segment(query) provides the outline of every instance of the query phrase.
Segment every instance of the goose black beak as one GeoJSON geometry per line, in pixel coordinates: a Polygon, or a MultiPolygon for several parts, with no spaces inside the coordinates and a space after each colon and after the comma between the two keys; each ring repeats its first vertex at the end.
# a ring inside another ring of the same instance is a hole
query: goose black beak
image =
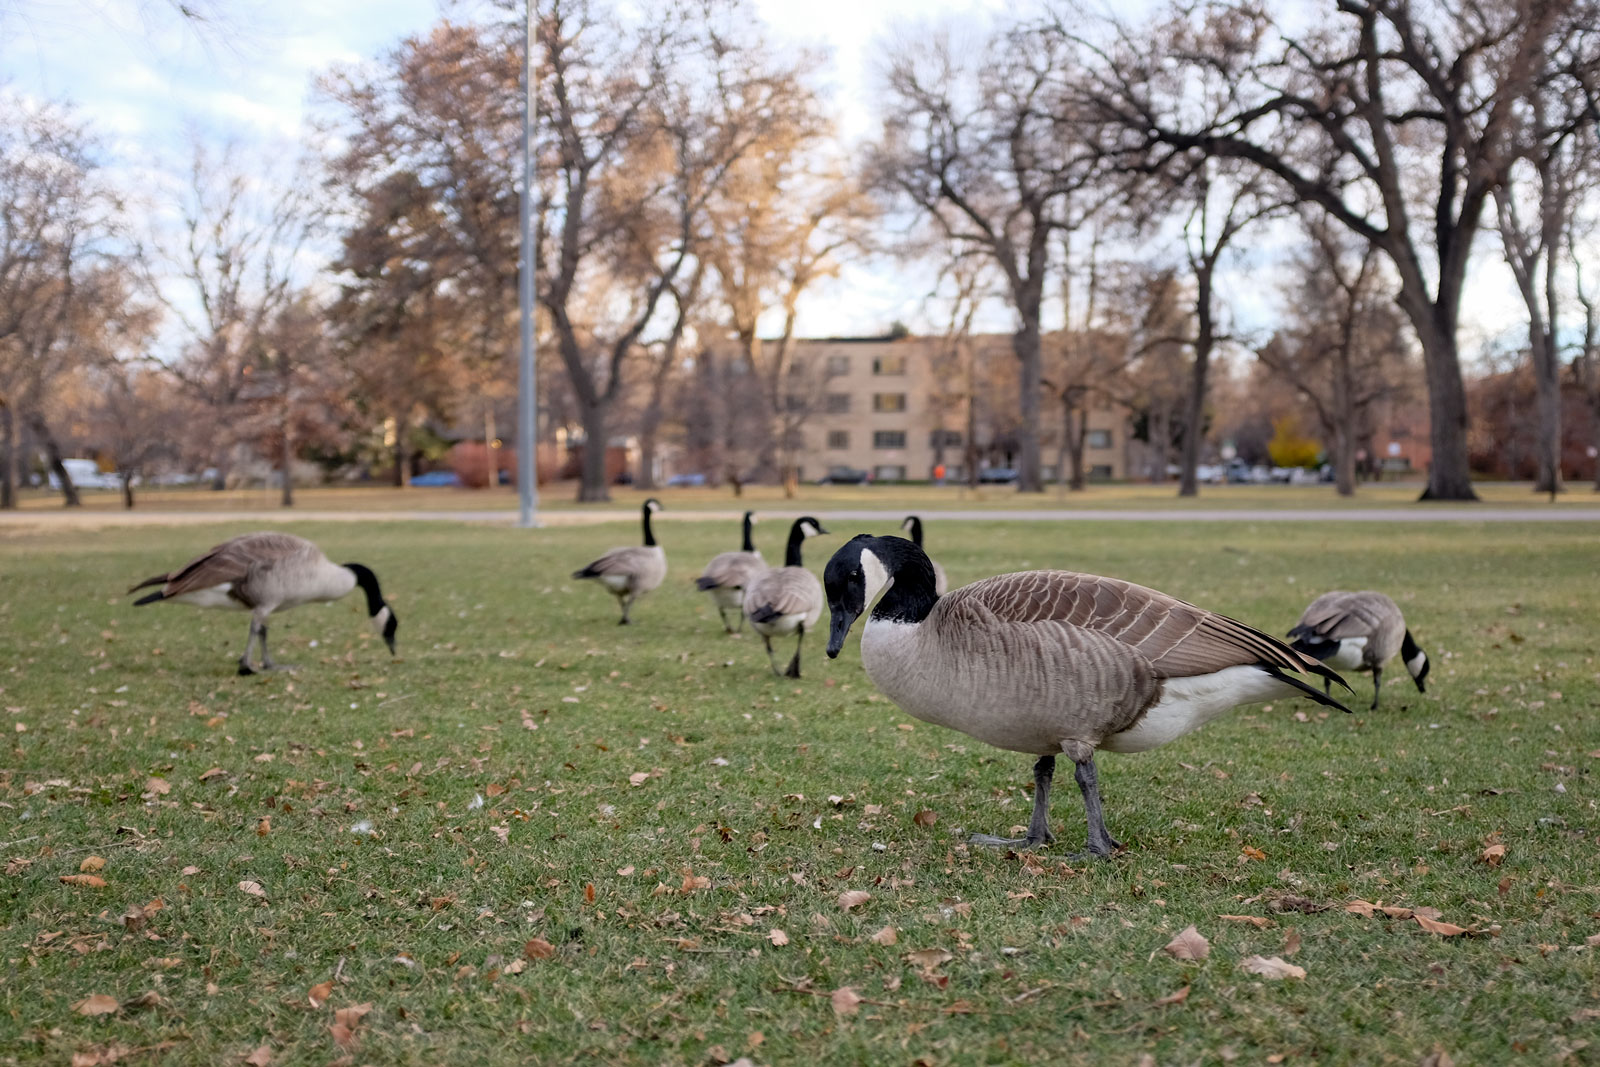
{"type": "Polygon", "coordinates": [[[833,608],[830,613],[830,635],[826,650],[829,659],[837,658],[852,626],[858,615],[843,609],[833,608]]]}

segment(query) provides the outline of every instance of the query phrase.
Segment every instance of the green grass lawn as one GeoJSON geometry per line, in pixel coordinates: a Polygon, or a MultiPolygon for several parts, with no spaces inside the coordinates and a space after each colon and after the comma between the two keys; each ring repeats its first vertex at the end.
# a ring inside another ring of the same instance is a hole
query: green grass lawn
{"type": "MultiPolygon", "coordinates": [[[[853,641],[833,663],[810,641],[802,681],[773,679],[758,639],[725,637],[691,581],[703,560],[737,541],[732,523],[663,526],[672,572],[623,630],[609,595],[566,574],[637,528],[622,524],[532,532],[433,523],[297,526],[333,556],[374,566],[400,617],[400,659],[391,662],[354,598],[279,616],[271,638],[295,674],[235,677],[246,617],[165,605],[133,609],[121,590],[238,530],[222,527],[29,533],[0,540],[0,726],[10,747],[1,766],[0,1063],[238,1063],[264,1045],[273,1064],[682,1063],[1136,1063],[1403,1063],[1442,1047],[1458,1064],[1595,1062],[1600,1043],[1600,858],[1597,854],[1599,530],[1590,525],[1089,524],[929,523],[928,539],[955,583],[1022,567],[1071,567],[1140,581],[1281,633],[1318,591],[1375,586],[1397,597],[1435,666],[1424,698],[1395,664],[1381,712],[1366,712],[1370,681],[1353,677],[1357,715],[1329,714],[1307,700],[1245,709],[1157,752],[1099,759],[1110,828],[1130,849],[1107,863],[1069,862],[1085,831],[1070,774],[1059,777],[1052,849],[1022,857],[966,847],[965,831],[1002,832],[1028,817],[1031,761],[911,720],[872,691],[853,641]],[[1413,919],[1350,914],[1355,899],[1437,911],[1469,934],[1441,937],[1413,919]],[[1191,923],[1210,941],[1209,959],[1181,963],[1160,950],[1191,923]],[[1271,981],[1242,966],[1250,956],[1281,956],[1307,975],[1271,981]],[[134,1002],[95,1017],[93,995],[134,1002]]],[[[836,521],[809,561],[815,570],[856,527],[836,521]]],[[[773,523],[757,532],[771,559],[783,536],[773,523]]]]}

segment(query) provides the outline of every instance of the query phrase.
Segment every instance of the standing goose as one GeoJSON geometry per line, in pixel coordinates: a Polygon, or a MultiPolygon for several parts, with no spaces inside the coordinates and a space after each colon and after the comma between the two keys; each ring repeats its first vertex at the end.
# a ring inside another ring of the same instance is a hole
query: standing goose
{"type": "Polygon", "coordinates": [[[1377,591],[1344,592],[1336,591],[1324,594],[1313,601],[1287,636],[1295,639],[1291,647],[1331,666],[1348,670],[1369,671],[1373,674],[1374,692],[1371,709],[1378,709],[1383,667],[1398,651],[1419,692],[1425,692],[1424,681],[1430,668],[1427,657],[1414,640],[1395,601],[1377,591]]]}
{"type": "MultiPolygon", "coordinates": [[[[917,547],[922,548],[924,544],[923,539],[923,525],[919,516],[913,515],[902,521],[901,529],[909,531],[910,539],[917,547]]],[[[945,572],[941,565],[930,558],[935,578],[935,592],[942,597],[947,591],[947,581],[945,572]]]]}
{"type": "Polygon", "coordinates": [[[252,641],[260,640],[261,670],[277,669],[267,647],[267,619],[271,614],[306,603],[334,601],[359,586],[365,592],[370,619],[394,654],[397,618],[383,597],[375,574],[361,563],[335,565],[311,542],[297,536],[274,532],[256,532],[229,539],[174,572],[153,576],[128,589],[130,593],[157,584],[163,588],[134,602],[136,606],[168,600],[197,606],[251,611],[251,620],[245,650],[239,662],[239,675],[255,674],[250,662],[252,641]]]}
{"type": "Polygon", "coordinates": [[[667,572],[667,560],[653,534],[651,517],[654,512],[662,510],[662,505],[654,498],[648,498],[642,506],[643,545],[613,548],[586,566],[572,574],[573,579],[597,579],[617,597],[622,613],[619,625],[630,624],[629,612],[636,598],[660,586],[667,572]]]}
{"type": "Polygon", "coordinates": [[[1115,579],[1062,571],[1032,571],[991,577],[938,597],[928,556],[908,540],[859,535],[836,552],[824,571],[832,625],[827,655],[836,657],[854,621],[883,592],[864,629],[860,653],[868,676],[885,695],[916,718],[962,731],[997,748],[1034,754],[1035,802],[1026,838],[1012,840],[974,834],[974,844],[1033,847],[1053,841],[1048,825],[1048,799],[1058,752],[1072,760],[1086,809],[1089,853],[1103,857],[1122,847],[1105,829],[1094,756],[1097,749],[1138,753],[1168,743],[1241,704],[1303,694],[1331,707],[1348,710],[1297,677],[1312,673],[1345,683],[1331,670],[1251,627],[1153,590],[1115,579]]]}
{"type": "Polygon", "coordinates": [[[754,512],[746,511],[742,518],[742,550],[719,553],[707,564],[697,582],[698,590],[709,592],[718,610],[726,632],[733,633],[736,629],[728,623],[730,609],[738,619],[738,628],[742,630],[744,619],[742,611],[746,586],[767,567],[752,541],[752,528],[755,521],[754,512]]]}
{"type": "Polygon", "coordinates": [[[744,597],[744,614],[751,620],[752,628],[762,635],[773,673],[778,675],[771,642],[772,637],[793,634],[798,635],[795,653],[783,676],[800,678],[801,647],[805,634],[818,623],[824,603],[823,589],[817,578],[803,567],[801,549],[806,538],[827,532],[815,518],[807,516],[796,520],[791,527],[783,567],[767,569],[747,585],[744,597]]]}

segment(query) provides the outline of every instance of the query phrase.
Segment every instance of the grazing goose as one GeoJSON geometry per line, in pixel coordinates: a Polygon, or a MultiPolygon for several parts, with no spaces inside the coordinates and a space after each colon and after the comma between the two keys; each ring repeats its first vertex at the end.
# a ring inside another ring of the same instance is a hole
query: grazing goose
{"type": "Polygon", "coordinates": [[[773,673],[778,675],[771,642],[772,637],[797,634],[795,653],[783,676],[800,678],[801,647],[806,632],[818,624],[824,603],[822,586],[816,577],[803,567],[801,549],[805,538],[828,533],[815,518],[807,516],[793,522],[787,544],[784,566],[765,570],[747,585],[744,597],[744,612],[763,639],[773,673]]]}
{"type": "Polygon", "coordinates": [[[1295,639],[1291,647],[1331,666],[1347,670],[1369,671],[1373,674],[1374,692],[1371,709],[1378,709],[1383,667],[1398,651],[1419,692],[1425,692],[1424,681],[1430,668],[1427,657],[1414,640],[1397,605],[1390,597],[1375,591],[1344,592],[1336,591],[1320,595],[1306,610],[1288,636],[1295,639]]]}
{"type": "Polygon", "coordinates": [[[571,574],[574,579],[597,579],[617,597],[622,613],[619,625],[630,624],[629,612],[636,598],[660,586],[667,572],[667,560],[653,534],[651,517],[654,512],[662,510],[662,505],[654,498],[648,498],[642,506],[643,545],[613,548],[585,567],[571,574]]]}
{"type": "Polygon", "coordinates": [[[365,594],[372,624],[379,630],[393,655],[398,618],[384,600],[375,574],[361,563],[333,564],[312,542],[287,533],[257,532],[236,537],[218,545],[176,571],[151,577],[130,588],[129,593],[157,584],[163,588],[134,602],[138,606],[167,600],[197,606],[251,611],[251,620],[245,650],[239,662],[239,675],[255,674],[250,662],[252,640],[260,640],[261,670],[277,669],[267,646],[267,620],[270,615],[305,603],[335,601],[359,586],[365,594]]]}
{"type": "MultiPolygon", "coordinates": [[[[919,548],[923,548],[923,523],[917,515],[907,516],[900,529],[909,531],[910,539],[919,548]]],[[[930,558],[934,572],[935,580],[935,592],[942,597],[947,591],[947,581],[945,572],[941,565],[930,558]]]]}
{"type": "Polygon", "coordinates": [[[836,552],[824,571],[832,624],[827,654],[836,658],[853,623],[883,593],[864,628],[860,652],[868,677],[886,696],[916,718],[962,731],[997,748],[1034,754],[1035,803],[1026,838],[1012,840],[974,834],[974,844],[1031,847],[1051,842],[1047,806],[1057,752],[1072,759],[1087,813],[1089,853],[1103,857],[1122,847],[1105,829],[1094,759],[1095,751],[1137,752],[1160,747],[1239,705],[1302,694],[1331,707],[1349,710],[1299,679],[1298,674],[1319,674],[1344,684],[1333,671],[1251,627],[1156,591],[1111,578],[1060,571],[1032,571],[991,577],[938,597],[928,556],[908,540],[859,535],[836,552]]]}
{"type": "Polygon", "coordinates": [[[733,633],[736,629],[728,623],[730,609],[738,620],[738,628],[742,630],[744,619],[743,611],[744,591],[749,582],[767,569],[759,551],[754,548],[752,541],[752,528],[755,520],[753,511],[745,511],[742,523],[742,550],[719,553],[707,564],[697,582],[697,589],[708,592],[716,605],[726,632],[733,633]]]}

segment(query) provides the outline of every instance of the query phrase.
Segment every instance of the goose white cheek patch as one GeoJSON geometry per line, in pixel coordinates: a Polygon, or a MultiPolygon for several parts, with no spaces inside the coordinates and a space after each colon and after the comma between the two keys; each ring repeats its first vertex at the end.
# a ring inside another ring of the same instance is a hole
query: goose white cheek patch
{"type": "Polygon", "coordinates": [[[1411,675],[1415,678],[1422,670],[1427,662],[1426,655],[1420,652],[1407,663],[1407,667],[1411,675]]]}
{"type": "Polygon", "coordinates": [[[803,536],[807,538],[820,535],[820,530],[810,522],[802,523],[801,529],[803,536]]]}
{"type": "Polygon", "coordinates": [[[377,614],[371,617],[370,621],[375,631],[382,634],[391,616],[391,612],[388,606],[384,606],[377,614]]]}
{"type": "Polygon", "coordinates": [[[879,594],[886,588],[890,581],[889,575],[881,560],[872,552],[864,549],[860,557],[866,591],[863,604],[864,608],[870,606],[879,594]]]}

